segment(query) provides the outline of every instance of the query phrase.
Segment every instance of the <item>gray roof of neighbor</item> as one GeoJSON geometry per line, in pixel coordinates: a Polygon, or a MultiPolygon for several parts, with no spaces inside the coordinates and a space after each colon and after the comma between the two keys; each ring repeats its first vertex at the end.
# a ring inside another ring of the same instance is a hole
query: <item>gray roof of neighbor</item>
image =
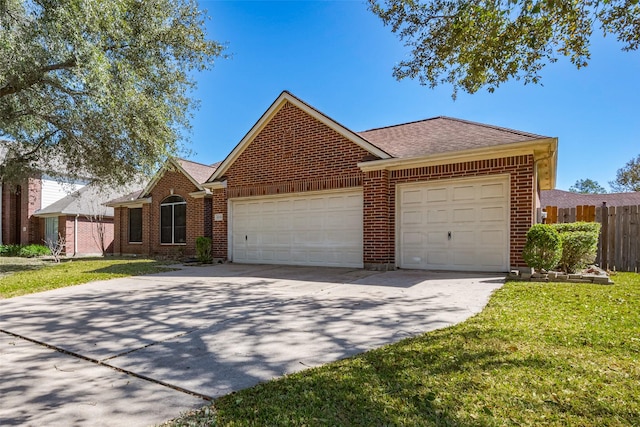
{"type": "Polygon", "coordinates": [[[434,118],[359,132],[358,134],[382,150],[397,158],[407,158],[438,154],[514,143],[531,141],[548,137],[511,129],[494,126],[448,117],[441,116],[434,118]]]}
{"type": "Polygon", "coordinates": [[[541,191],[541,205],[543,208],[547,206],[556,206],[560,208],[568,208],[585,205],[594,206],[602,206],[603,202],[608,206],[619,206],[640,205],[640,192],[615,193],[601,194],[588,194],[576,193],[557,189],[555,190],[549,190],[541,191]]]}
{"type": "Polygon", "coordinates": [[[126,186],[114,188],[101,187],[98,182],[93,182],[53,203],[46,207],[35,212],[35,216],[41,216],[57,214],[60,215],[101,215],[107,217],[111,217],[115,214],[113,208],[103,205],[124,192],[130,192],[132,187],[134,188],[140,186],[139,181],[126,186]]]}

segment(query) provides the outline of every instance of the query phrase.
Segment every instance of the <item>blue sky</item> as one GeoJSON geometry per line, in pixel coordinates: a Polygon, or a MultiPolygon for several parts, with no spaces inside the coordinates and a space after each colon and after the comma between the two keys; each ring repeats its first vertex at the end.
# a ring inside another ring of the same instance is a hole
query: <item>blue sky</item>
{"type": "Polygon", "coordinates": [[[229,59],[219,59],[212,70],[197,75],[198,89],[194,94],[200,101],[200,107],[194,115],[189,158],[204,163],[212,163],[223,159],[251,128],[282,90],[287,90],[352,130],[357,131],[444,115],[560,138],[557,188],[568,189],[577,179],[592,178],[607,188],[619,168],[640,153],[640,52],[622,52],[614,37],[592,39],[592,57],[588,67],[577,71],[564,57],[542,70],[542,85],[526,85],[517,81],[509,82],[490,94],[484,90],[472,95],[459,93],[457,100],[452,101],[450,85],[430,89],[412,80],[396,81],[392,75],[392,66],[407,56],[408,51],[391,31],[359,1],[200,1],[201,7],[207,9],[210,20],[207,25],[210,38],[226,44],[229,59]]]}

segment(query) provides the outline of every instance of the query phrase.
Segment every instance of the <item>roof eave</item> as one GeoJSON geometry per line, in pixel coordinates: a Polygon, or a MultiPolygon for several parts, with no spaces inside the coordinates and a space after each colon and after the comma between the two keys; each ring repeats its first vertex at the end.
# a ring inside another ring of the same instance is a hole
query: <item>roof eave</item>
{"type": "Polygon", "coordinates": [[[538,139],[496,146],[486,147],[408,158],[396,158],[370,161],[358,163],[358,167],[364,172],[379,170],[396,170],[458,162],[478,160],[485,160],[498,157],[508,157],[532,154],[537,163],[541,182],[541,189],[547,189],[554,188],[556,180],[557,162],[557,150],[558,142],[557,138],[542,138],[538,139]]]}
{"type": "Polygon", "coordinates": [[[147,198],[141,198],[128,201],[123,201],[112,203],[106,203],[103,205],[115,208],[119,207],[123,207],[134,208],[141,207],[145,204],[150,204],[153,198],[149,197],[147,198]]]}

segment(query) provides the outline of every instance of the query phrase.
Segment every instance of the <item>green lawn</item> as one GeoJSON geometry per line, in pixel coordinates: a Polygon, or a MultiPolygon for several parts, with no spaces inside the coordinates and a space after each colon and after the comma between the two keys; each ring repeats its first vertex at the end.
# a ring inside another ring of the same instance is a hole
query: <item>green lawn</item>
{"type": "Polygon", "coordinates": [[[640,274],[617,274],[614,286],[581,284],[510,282],[494,294],[486,310],[462,324],[429,333],[328,365],[298,373],[217,399],[214,404],[172,421],[168,425],[213,425],[234,426],[247,425],[368,426],[431,425],[454,426],[550,425],[555,426],[640,426],[640,274]]]}
{"type": "Polygon", "coordinates": [[[6,298],[90,282],[91,281],[155,273],[170,270],[165,263],[148,259],[87,258],[83,259],[65,260],[59,264],[35,259],[0,258],[0,298],[6,298]]]}

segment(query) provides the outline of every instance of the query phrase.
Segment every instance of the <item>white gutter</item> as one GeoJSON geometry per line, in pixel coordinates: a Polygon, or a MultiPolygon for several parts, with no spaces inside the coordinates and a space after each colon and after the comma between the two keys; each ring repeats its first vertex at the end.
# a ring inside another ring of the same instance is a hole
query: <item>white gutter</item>
{"type": "Polygon", "coordinates": [[[76,256],[78,251],[77,252],[78,238],[78,220],[79,214],[76,214],[74,224],[74,256],[76,256]]]}

